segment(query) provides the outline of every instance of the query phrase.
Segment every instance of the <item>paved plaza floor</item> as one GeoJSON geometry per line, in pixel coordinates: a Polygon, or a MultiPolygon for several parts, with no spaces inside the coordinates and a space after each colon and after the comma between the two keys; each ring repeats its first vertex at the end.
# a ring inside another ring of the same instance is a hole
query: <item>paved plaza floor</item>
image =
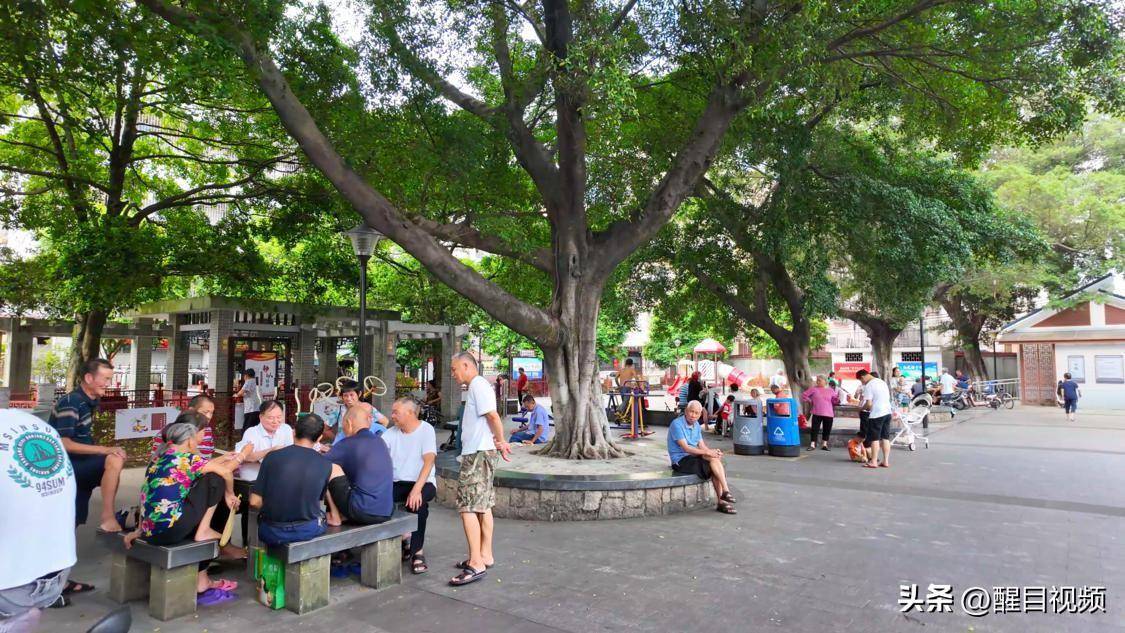
{"type": "MultiPolygon", "coordinates": [[[[255,604],[246,578],[238,572],[225,575],[243,582],[239,602],[200,610],[196,617],[167,622],[150,620],[143,602],[133,603],[134,631],[186,632],[327,631],[332,633],[481,631],[534,632],[563,631],[919,631],[1104,632],[1125,630],[1125,419],[1117,412],[1084,412],[1076,423],[1066,424],[1059,409],[1019,407],[1012,411],[982,411],[958,417],[958,423],[932,433],[931,449],[894,450],[891,469],[868,470],[848,462],[844,450],[805,452],[799,459],[729,456],[727,462],[740,513],[732,518],[709,510],[660,518],[580,523],[496,522],[496,565],[482,582],[459,589],[447,586],[453,564],[465,556],[457,514],[441,507],[432,511],[426,550],[432,570],[421,577],[405,573],[402,586],[375,593],[352,580],[333,580],[331,606],[303,617],[255,604]],[[1105,614],[994,614],[971,618],[958,603],[963,590],[974,587],[1105,586],[1105,614]],[[923,598],[929,584],[952,585],[953,613],[899,613],[900,586],[918,584],[923,598]]],[[[77,596],[71,608],[47,612],[42,629],[53,633],[82,632],[114,604],[107,597],[109,558],[84,527],[79,535],[79,562],[72,577],[99,585],[96,593],[77,596]]],[[[137,495],[140,471],[129,471],[120,500],[137,495]]]]}

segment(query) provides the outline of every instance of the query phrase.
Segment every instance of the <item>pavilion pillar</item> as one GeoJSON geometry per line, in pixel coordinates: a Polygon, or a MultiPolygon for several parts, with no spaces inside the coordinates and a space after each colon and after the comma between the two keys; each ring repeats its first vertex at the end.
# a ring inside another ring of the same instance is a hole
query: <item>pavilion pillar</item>
{"type": "Polygon", "coordinates": [[[337,354],[339,342],[337,338],[333,337],[320,337],[319,370],[316,380],[317,383],[334,383],[338,376],[338,363],[337,354]]]}
{"type": "Polygon", "coordinates": [[[441,405],[442,413],[446,420],[453,420],[457,414],[460,407],[460,399],[461,391],[460,386],[456,384],[451,375],[451,370],[453,357],[461,352],[461,337],[457,335],[456,326],[451,326],[441,339],[440,362],[435,364],[440,366],[440,374],[435,366],[435,377],[440,387],[442,400],[441,405]]]}
{"type": "MultiPolygon", "coordinates": [[[[130,353],[131,388],[136,391],[146,391],[150,389],[151,383],[152,337],[138,335],[132,337],[130,353]]],[[[151,330],[152,324],[151,319],[137,319],[135,323],[137,331],[151,330]]],[[[147,399],[147,394],[141,394],[140,399],[147,399]]]]}
{"type": "Polygon", "coordinates": [[[293,375],[298,387],[305,389],[315,386],[316,380],[315,367],[316,329],[311,325],[302,325],[293,355],[294,366],[293,375]]]}
{"type": "Polygon", "coordinates": [[[188,387],[189,374],[189,346],[186,338],[180,327],[185,319],[185,315],[175,314],[170,316],[170,331],[166,361],[166,366],[164,383],[167,389],[184,390],[188,387]]]}
{"type": "Polygon", "coordinates": [[[3,384],[11,389],[11,394],[29,394],[31,387],[33,340],[32,331],[25,326],[21,325],[19,317],[10,319],[11,327],[7,337],[6,346],[6,358],[4,364],[3,384]]]}
{"type": "Polygon", "coordinates": [[[218,393],[227,393],[232,391],[234,387],[231,377],[230,356],[231,337],[233,336],[233,310],[210,310],[210,321],[208,359],[208,385],[218,393]]]}
{"type": "Polygon", "coordinates": [[[374,375],[383,380],[387,387],[386,393],[382,396],[375,399],[374,405],[382,412],[389,417],[395,396],[395,383],[397,368],[396,358],[397,338],[397,333],[391,331],[387,321],[381,321],[372,337],[371,357],[373,368],[369,375],[374,375]]]}

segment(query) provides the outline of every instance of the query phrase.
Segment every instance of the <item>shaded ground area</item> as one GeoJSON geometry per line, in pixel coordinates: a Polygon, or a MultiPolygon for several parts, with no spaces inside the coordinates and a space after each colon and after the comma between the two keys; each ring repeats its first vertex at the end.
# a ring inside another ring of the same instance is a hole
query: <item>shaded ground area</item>
{"type": "MultiPolygon", "coordinates": [[[[334,633],[460,631],[749,631],[753,630],[824,631],[1125,631],[1125,547],[1121,544],[1125,528],[1125,421],[1116,413],[1083,413],[1078,422],[1067,426],[1057,409],[1019,407],[1012,411],[981,411],[933,434],[930,450],[894,450],[891,469],[866,470],[849,463],[844,451],[803,453],[797,460],[731,456],[727,462],[739,503],[736,518],[705,511],[662,518],[578,523],[497,522],[497,565],[481,583],[458,590],[445,585],[465,547],[455,512],[435,508],[427,544],[431,573],[406,577],[404,586],[375,593],[350,580],[333,580],[331,607],[306,616],[270,611],[252,602],[247,586],[236,604],[201,610],[197,618],[164,623],[149,620],[143,603],[133,603],[138,631],[330,631],[334,633]],[[1105,615],[1009,614],[972,618],[955,605],[953,613],[898,613],[899,586],[904,583],[952,585],[956,596],[970,586],[1098,585],[1107,587],[1105,615]]],[[[73,576],[99,584],[94,595],[79,596],[74,607],[46,614],[43,631],[80,632],[113,605],[106,596],[108,560],[86,529],[79,534],[80,562],[73,576]]],[[[133,470],[123,495],[136,495],[139,471],[133,470]]]]}

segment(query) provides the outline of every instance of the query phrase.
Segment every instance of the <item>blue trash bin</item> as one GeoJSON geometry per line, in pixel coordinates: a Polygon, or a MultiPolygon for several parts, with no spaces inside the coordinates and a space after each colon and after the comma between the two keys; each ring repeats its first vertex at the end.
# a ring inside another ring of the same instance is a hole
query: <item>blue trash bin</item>
{"type": "Polygon", "coordinates": [[[798,414],[799,410],[796,399],[790,398],[771,398],[766,401],[766,430],[769,454],[773,456],[790,457],[796,457],[800,455],[800,437],[798,421],[798,414]]]}
{"type": "Polygon", "coordinates": [[[761,455],[765,453],[765,447],[762,412],[763,406],[761,401],[748,395],[736,395],[733,410],[732,438],[734,446],[734,453],[740,455],[761,455]]]}

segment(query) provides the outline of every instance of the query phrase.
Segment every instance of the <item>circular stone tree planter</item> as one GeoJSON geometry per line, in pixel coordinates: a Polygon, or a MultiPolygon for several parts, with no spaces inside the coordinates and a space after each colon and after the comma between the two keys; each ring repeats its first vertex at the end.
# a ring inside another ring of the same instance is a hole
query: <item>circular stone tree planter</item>
{"type": "MultiPolygon", "coordinates": [[[[715,506],[712,484],[693,475],[680,475],[669,469],[641,472],[605,472],[590,474],[539,473],[497,469],[495,477],[496,503],[492,514],[501,518],[548,521],[566,521],[618,519],[665,515],[715,506]]],[[[437,460],[437,502],[446,507],[456,508],[456,488],[460,465],[452,453],[442,453],[437,460]]]]}

